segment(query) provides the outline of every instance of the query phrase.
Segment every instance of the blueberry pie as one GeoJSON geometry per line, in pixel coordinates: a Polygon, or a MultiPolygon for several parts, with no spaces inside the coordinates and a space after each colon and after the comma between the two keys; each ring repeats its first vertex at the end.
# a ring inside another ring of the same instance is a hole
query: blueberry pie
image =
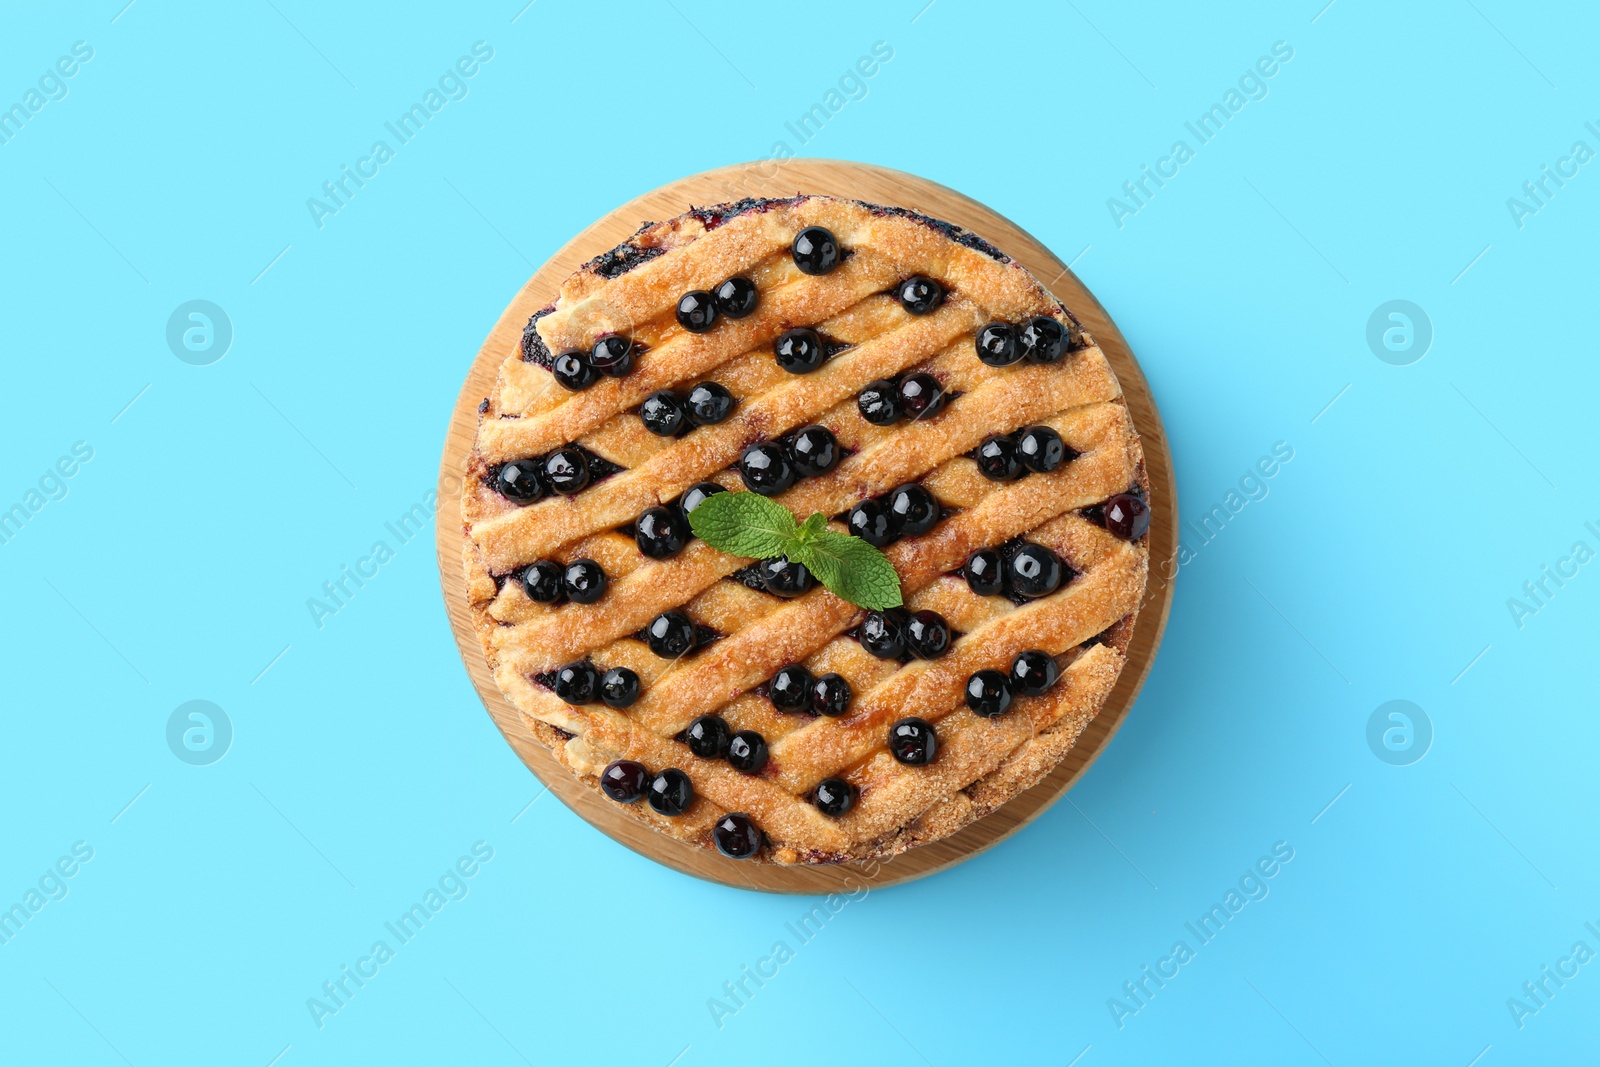
{"type": "Polygon", "coordinates": [[[1091,335],[1029,272],[972,232],[906,210],[816,195],[702,207],[643,229],[566,280],[555,303],[535,313],[483,404],[461,506],[468,599],[496,684],[569,771],[653,828],[736,861],[815,864],[890,856],[954,833],[1039,781],[1061,761],[1106,700],[1123,667],[1148,570],[1149,492],[1139,439],[1115,376],[1091,335]],[[690,513],[716,500],[699,518],[765,501],[720,494],[755,493],[821,529],[857,538],[892,563],[903,604],[869,611],[838,594],[826,568],[797,550],[763,559],[731,556],[694,534],[714,534],[690,513]]]}

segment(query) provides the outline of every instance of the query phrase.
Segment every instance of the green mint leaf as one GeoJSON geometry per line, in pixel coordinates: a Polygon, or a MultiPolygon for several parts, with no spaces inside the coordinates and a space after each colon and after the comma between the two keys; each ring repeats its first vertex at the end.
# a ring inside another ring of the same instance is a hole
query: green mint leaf
{"type": "Polygon", "coordinates": [[[715,548],[733,555],[758,559],[772,558],[788,554],[795,546],[798,527],[792,514],[783,506],[752,492],[726,492],[714,494],[702,501],[688,516],[694,534],[715,548]]]}
{"type": "Polygon", "coordinates": [[[799,528],[797,532],[797,541],[799,545],[807,545],[813,542],[819,533],[823,532],[826,526],[826,517],[819,513],[812,513],[799,528]]]}
{"type": "Polygon", "coordinates": [[[898,574],[882,552],[862,539],[833,531],[822,530],[807,544],[797,546],[790,554],[791,559],[798,558],[826,588],[841,598],[862,607],[878,611],[899,606],[903,603],[898,574]]]}

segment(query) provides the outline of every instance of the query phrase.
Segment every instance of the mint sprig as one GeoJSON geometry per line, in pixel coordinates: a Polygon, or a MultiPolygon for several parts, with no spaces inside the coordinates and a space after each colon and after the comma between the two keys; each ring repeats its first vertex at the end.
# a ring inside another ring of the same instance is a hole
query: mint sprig
{"type": "Polygon", "coordinates": [[[898,575],[882,551],[859,538],[827,529],[825,516],[815,512],[800,524],[784,506],[751,492],[725,492],[706,497],[688,516],[693,533],[715,548],[734,555],[760,559],[785,557],[806,567],[827,589],[846,601],[875,611],[898,607],[903,603],[898,575]]]}

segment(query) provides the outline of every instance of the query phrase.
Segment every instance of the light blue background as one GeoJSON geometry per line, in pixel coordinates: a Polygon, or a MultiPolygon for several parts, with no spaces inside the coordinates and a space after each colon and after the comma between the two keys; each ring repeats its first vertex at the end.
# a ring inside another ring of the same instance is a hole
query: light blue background
{"type": "Polygon", "coordinates": [[[0,952],[3,1059],[81,1064],[626,1063],[972,1063],[1571,1064],[1595,1059],[1600,962],[1590,962],[1519,1028],[1506,1002],[1600,923],[1595,643],[1600,564],[1591,563],[1519,628],[1506,603],[1581,540],[1600,550],[1594,321],[1600,164],[1591,163],[1519,228],[1506,204],[1600,120],[1592,7],[1485,0],[1122,5],[796,4],[761,15],[699,0],[607,5],[525,0],[386,8],[285,1],[6,4],[0,40],[0,106],[16,101],[78,40],[95,55],[0,151],[0,345],[4,358],[0,507],[10,507],[78,440],[94,455],[0,552],[5,699],[0,907],[20,899],[79,840],[95,854],[0,952]],[[951,872],[849,903],[806,945],[785,930],[814,903],[705,885],[632,855],[547,798],[495,730],[468,683],[443,617],[431,533],[399,547],[384,528],[431,489],[450,406],[480,340],[530,272],[595,216],[674,177],[769,154],[778,139],[798,153],[870,161],[934,178],[995,207],[1072,261],[1132,341],[1165,416],[1185,518],[1217,506],[1276,441],[1295,451],[1267,487],[1182,569],[1162,654],[1126,726],[1076,790],[1024,833],[951,872]],[[305,204],[480,39],[494,59],[321,230],[305,204]],[[495,851],[454,901],[319,1030],[306,1005],[479,840],[495,851]],[[1277,841],[1295,859],[1121,1029],[1106,1002],[1151,965],[1277,841]],[[1294,58],[1121,229],[1105,203],[1176,140],[1279,40],[1294,58]],[[221,362],[193,367],[167,349],[167,317],[191,298],[225,307],[235,338],[221,362]],[[235,737],[220,763],[191,767],[167,748],[168,715],[195,698],[224,707],[235,737]],[[1367,747],[1367,717],[1392,698],[1423,707],[1436,735],[1421,762],[1393,767],[1367,747]],[[1392,298],[1425,308],[1435,339],[1421,362],[1393,367],[1367,347],[1368,316],[1392,298]],[[803,148],[786,129],[880,40],[894,56],[803,148]],[[383,538],[397,554],[320,630],[305,602],[383,538]],[[719,1029],[706,1003],[782,938],[796,955],[719,1029]]]}

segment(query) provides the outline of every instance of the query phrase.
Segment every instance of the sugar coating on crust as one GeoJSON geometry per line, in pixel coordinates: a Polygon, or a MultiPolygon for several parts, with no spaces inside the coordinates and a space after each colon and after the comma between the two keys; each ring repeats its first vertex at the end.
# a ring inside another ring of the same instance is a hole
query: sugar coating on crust
{"type": "Polygon", "coordinates": [[[1147,543],[1117,539],[1096,522],[1099,505],[1116,492],[1149,493],[1138,439],[1113,372],[1082,324],[1018,264],[971,232],[910,211],[824,196],[706,206],[642,228],[624,244],[598,255],[563,283],[557,301],[535,314],[485,402],[461,500],[464,568],[475,624],[498,686],[567,769],[596,789],[604,765],[620,757],[688,772],[697,796],[688,812],[670,819],[639,803],[620,807],[663,833],[709,848],[713,823],[732,810],[751,814],[766,835],[757,862],[824,863],[887,857],[958,831],[1037,783],[1059,764],[1103,705],[1121,672],[1148,569],[1147,543]],[[705,479],[743,490],[731,467],[744,447],[814,422],[831,429],[848,456],[832,470],[774,497],[801,518],[817,510],[829,516],[911,481],[931,490],[947,513],[929,533],[888,547],[909,610],[939,610],[958,635],[944,658],[900,664],[872,659],[849,635],[865,613],[822,588],[784,602],[738,581],[747,561],[695,541],[672,559],[648,560],[622,530],[642,511],[705,479]],[[1022,604],[973,594],[955,572],[970,552],[1020,538],[1050,547],[1076,574],[1053,595],[1022,604]],[[498,466],[574,443],[619,469],[579,493],[517,507],[492,488],[498,466]],[[976,360],[972,337],[986,323],[1038,315],[1059,319],[1076,343],[1062,363],[991,368],[976,360]],[[1054,471],[1003,484],[983,478],[968,453],[988,436],[1034,425],[1053,427],[1077,456],[1054,471]],[[649,393],[703,381],[723,383],[739,401],[729,420],[671,440],[645,433],[634,410],[649,393]],[[975,669],[1005,669],[1023,648],[1055,655],[1063,678],[1042,698],[1018,697],[1008,714],[987,720],[966,709],[961,688],[975,669]],[[957,399],[935,417],[878,428],[860,417],[854,397],[867,382],[913,371],[932,372],[957,399]],[[844,674],[856,697],[840,719],[778,713],[760,693],[761,683],[789,662],[844,674]],[[644,683],[641,698],[627,710],[564,704],[540,677],[576,659],[633,669],[644,683]],[[692,755],[679,733],[695,716],[714,712],[767,738],[772,757],[758,776],[692,755]],[[611,583],[594,605],[534,603],[515,578],[532,561],[596,559],[611,583]],[[751,278],[762,295],[755,313],[698,335],[680,328],[673,314],[679,295],[736,276],[751,278]],[[642,352],[632,373],[571,393],[553,380],[553,353],[587,348],[609,332],[628,336],[642,352]],[[683,611],[717,640],[675,663],[658,659],[636,634],[667,609],[683,611]],[[814,327],[837,351],[818,372],[793,376],[776,367],[770,345],[785,329],[814,327]],[[910,713],[936,724],[940,754],[925,767],[901,766],[887,752],[887,725],[910,713]],[[829,228],[847,254],[829,275],[803,275],[788,252],[795,233],[812,224],[829,228]],[[933,314],[911,316],[887,293],[912,274],[937,278],[949,294],[933,314]],[[817,781],[842,776],[860,789],[857,805],[842,818],[824,817],[809,800],[817,781]]]}

